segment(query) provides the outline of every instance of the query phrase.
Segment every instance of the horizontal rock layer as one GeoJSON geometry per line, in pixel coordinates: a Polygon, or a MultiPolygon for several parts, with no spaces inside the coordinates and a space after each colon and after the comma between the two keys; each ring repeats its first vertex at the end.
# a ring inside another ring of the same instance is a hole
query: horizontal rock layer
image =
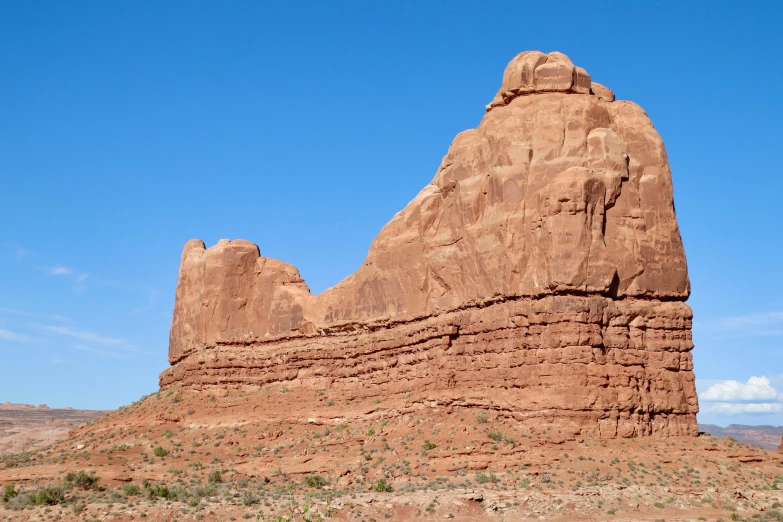
{"type": "Polygon", "coordinates": [[[370,324],[348,331],[246,343],[223,343],[190,355],[161,375],[161,386],[243,385],[268,386],[350,392],[354,397],[383,400],[424,391],[442,404],[495,409],[524,422],[555,425],[573,434],[593,433],[604,437],[650,435],[697,435],[695,416],[697,409],[691,353],[691,311],[684,303],[630,299],[619,301],[601,297],[558,296],[534,300],[526,299],[498,302],[399,324],[370,324]]]}

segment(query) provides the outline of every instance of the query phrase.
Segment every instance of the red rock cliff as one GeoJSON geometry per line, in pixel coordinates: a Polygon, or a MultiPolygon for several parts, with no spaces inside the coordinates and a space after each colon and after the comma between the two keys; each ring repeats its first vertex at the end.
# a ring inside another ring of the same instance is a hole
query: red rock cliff
{"type": "Polygon", "coordinates": [[[161,386],[264,385],[275,383],[314,389],[341,387],[360,395],[392,397],[413,390],[427,390],[442,403],[496,408],[525,422],[550,423],[577,434],[592,433],[605,437],[645,435],[697,435],[697,404],[691,355],[691,309],[684,303],[690,291],[684,252],[674,212],[671,176],[664,145],[644,111],[633,102],[620,101],[561,53],[526,52],[515,57],[505,70],[502,85],[477,128],[458,134],[432,181],[379,232],[359,270],[321,295],[312,295],[294,266],[262,256],[251,242],[222,240],[210,249],[197,239],[187,243],[182,256],[169,349],[170,368],[161,375],[161,386]]]}

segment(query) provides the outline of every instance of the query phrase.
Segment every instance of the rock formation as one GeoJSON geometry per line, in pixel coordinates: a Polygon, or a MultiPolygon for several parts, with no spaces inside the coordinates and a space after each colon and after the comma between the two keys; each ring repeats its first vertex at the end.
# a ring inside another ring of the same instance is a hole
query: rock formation
{"type": "Polygon", "coordinates": [[[161,387],[258,386],[283,385],[290,388],[345,391],[364,398],[400,398],[413,392],[426,394],[428,401],[450,408],[487,407],[520,422],[554,426],[571,436],[625,437],[647,435],[697,435],[697,403],[691,354],[691,309],[684,303],[690,290],[684,251],[674,212],[672,181],[664,145],[644,111],[632,102],[620,101],[561,53],[520,53],[506,68],[501,86],[477,128],[457,134],[432,181],[379,232],[359,270],[321,295],[312,295],[294,266],[262,256],[253,242],[223,240],[207,250],[201,240],[188,241],[182,254],[169,350],[170,367],[161,376],[161,387]]]}

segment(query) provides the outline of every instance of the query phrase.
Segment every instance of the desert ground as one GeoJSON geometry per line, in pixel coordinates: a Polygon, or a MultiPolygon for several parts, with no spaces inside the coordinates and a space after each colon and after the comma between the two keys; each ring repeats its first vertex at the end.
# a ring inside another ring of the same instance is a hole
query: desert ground
{"type": "Polygon", "coordinates": [[[69,431],[104,414],[104,411],[92,410],[59,409],[49,408],[45,405],[35,406],[18,404],[4,403],[0,407],[0,456],[15,453],[27,452],[44,448],[67,437],[69,431]]]}
{"type": "Polygon", "coordinates": [[[276,520],[443,520],[694,520],[783,520],[783,454],[708,435],[695,437],[609,439],[567,438],[553,429],[532,430],[496,411],[434,404],[424,396],[393,397],[386,401],[354,401],[347,397],[278,388],[258,390],[220,389],[161,391],[72,431],[67,439],[46,449],[0,457],[0,479],[6,500],[0,508],[0,520],[166,520],[276,520]]]}

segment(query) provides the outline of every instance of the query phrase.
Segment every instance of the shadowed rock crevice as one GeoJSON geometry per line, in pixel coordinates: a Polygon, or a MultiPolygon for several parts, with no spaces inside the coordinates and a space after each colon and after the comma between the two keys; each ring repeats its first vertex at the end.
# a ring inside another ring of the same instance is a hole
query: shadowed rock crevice
{"type": "Polygon", "coordinates": [[[161,386],[269,385],[275,383],[317,390],[349,389],[369,397],[395,397],[410,389],[426,390],[448,403],[469,397],[487,407],[506,408],[511,416],[566,426],[571,433],[593,433],[608,437],[646,435],[696,435],[697,404],[691,358],[691,311],[685,303],[690,290],[684,251],[674,212],[671,176],[663,142],[643,110],[631,102],[620,101],[561,53],[525,52],[507,66],[501,86],[478,127],[456,135],[433,180],[384,227],[372,243],[365,262],[355,273],[319,295],[312,295],[294,266],[262,256],[253,242],[223,240],[209,249],[200,241],[189,241],[183,249],[169,351],[170,368],[161,375],[161,386]]]}

